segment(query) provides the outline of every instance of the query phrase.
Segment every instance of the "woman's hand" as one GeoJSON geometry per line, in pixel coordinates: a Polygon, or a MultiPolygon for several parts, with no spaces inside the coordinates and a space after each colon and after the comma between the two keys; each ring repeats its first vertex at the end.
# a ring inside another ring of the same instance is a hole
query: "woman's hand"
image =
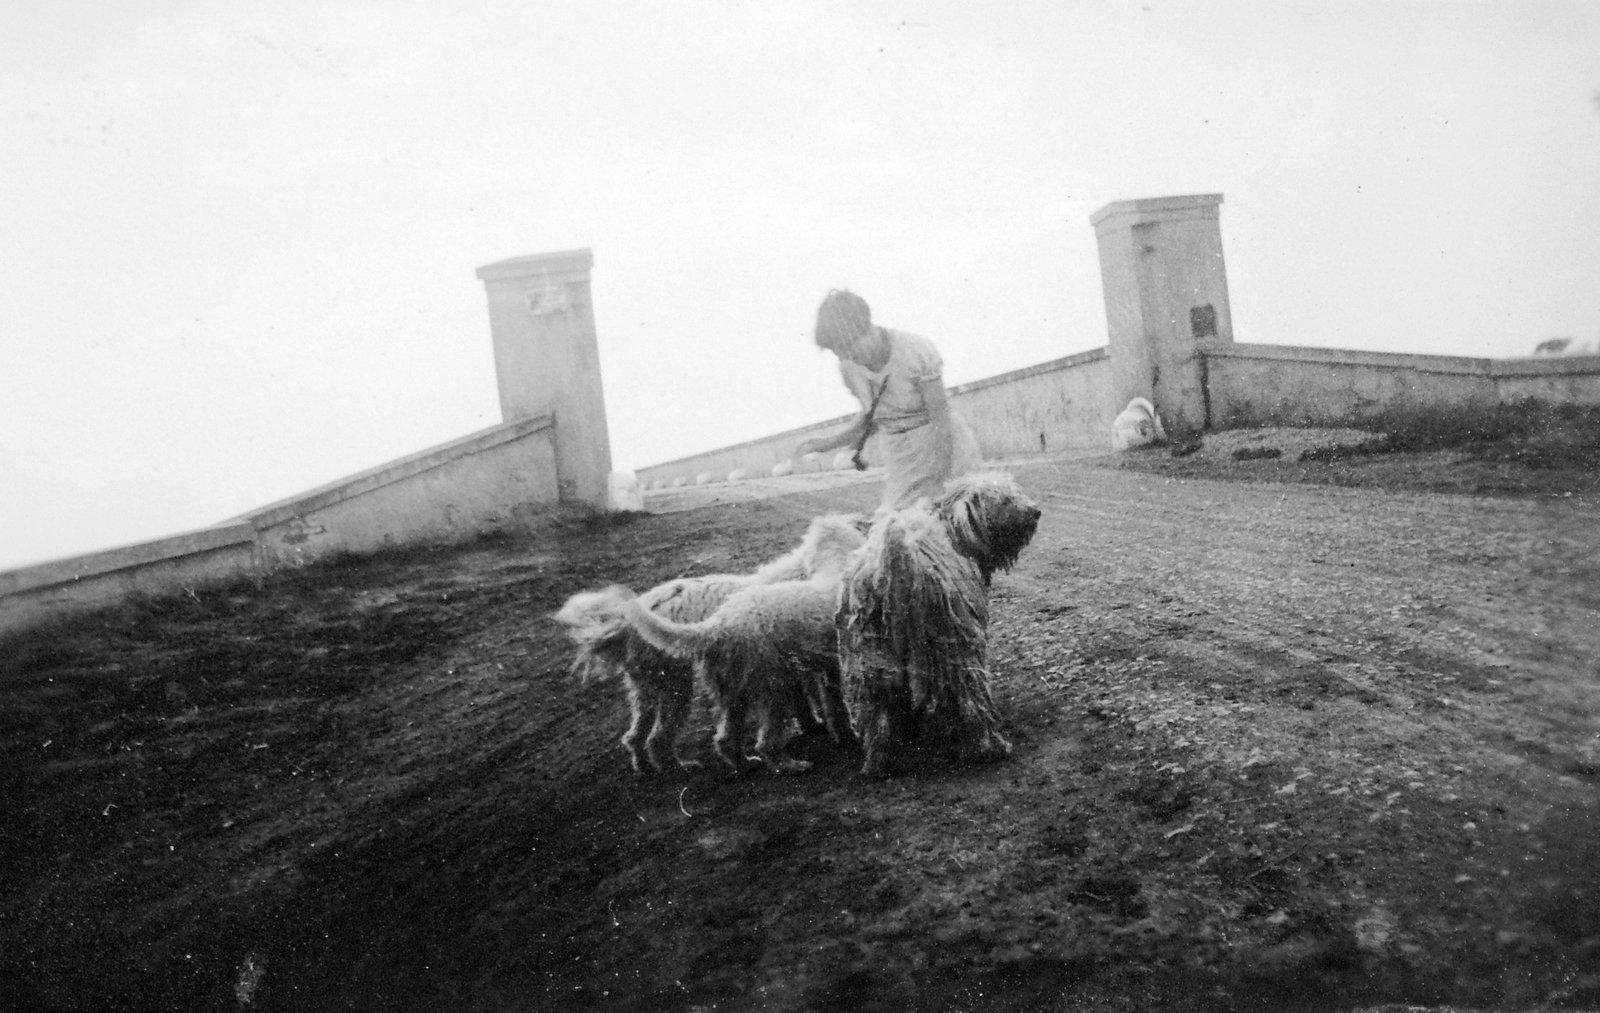
{"type": "Polygon", "coordinates": [[[809,453],[820,453],[848,446],[854,446],[866,430],[867,422],[864,413],[858,416],[848,428],[831,436],[822,436],[807,439],[798,444],[795,451],[796,455],[802,457],[809,453]]]}

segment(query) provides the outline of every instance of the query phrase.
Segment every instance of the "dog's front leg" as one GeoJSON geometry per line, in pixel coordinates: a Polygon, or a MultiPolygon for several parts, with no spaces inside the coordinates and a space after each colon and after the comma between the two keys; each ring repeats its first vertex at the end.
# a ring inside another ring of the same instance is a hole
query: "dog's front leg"
{"type": "Polygon", "coordinates": [[[808,761],[785,757],[781,752],[787,736],[782,727],[787,725],[787,708],[775,708],[769,699],[757,707],[758,726],[754,759],[759,761],[774,773],[803,772],[811,769],[812,764],[808,761]]]}
{"type": "Polygon", "coordinates": [[[647,712],[654,710],[654,694],[649,692],[646,686],[628,677],[626,684],[631,716],[630,725],[619,741],[628,754],[633,771],[639,775],[645,772],[644,760],[648,760],[651,766],[659,770],[659,765],[654,755],[647,750],[642,753],[639,742],[643,736],[647,712]]]}
{"type": "Polygon", "coordinates": [[[717,708],[719,716],[712,744],[714,753],[736,773],[742,773],[749,768],[741,749],[741,740],[747,712],[747,701],[740,698],[719,703],[717,708]]]}
{"type": "Polygon", "coordinates": [[[959,718],[961,724],[962,758],[969,762],[996,762],[1010,755],[1013,746],[999,733],[1000,718],[992,697],[987,667],[980,662],[966,667],[966,691],[960,695],[959,718]]]}
{"type": "Polygon", "coordinates": [[[692,700],[692,686],[686,686],[660,692],[658,699],[654,725],[645,742],[645,751],[652,765],[658,770],[664,769],[663,753],[670,757],[672,763],[679,768],[699,767],[699,760],[686,759],[678,753],[677,738],[683,725],[692,700]]]}

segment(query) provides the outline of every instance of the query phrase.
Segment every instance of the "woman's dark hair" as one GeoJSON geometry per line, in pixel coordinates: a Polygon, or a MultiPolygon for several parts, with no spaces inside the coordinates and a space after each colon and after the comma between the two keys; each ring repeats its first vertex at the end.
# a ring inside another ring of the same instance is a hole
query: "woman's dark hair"
{"type": "Polygon", "coordinates": [[[842,340],[861,334],[871,327],[871,315],[869,306],[863,298],[847,290],[835,289],[829,291],[819,308],[814,336],[815,343],[822,348],[832,350],[842,340]]]}

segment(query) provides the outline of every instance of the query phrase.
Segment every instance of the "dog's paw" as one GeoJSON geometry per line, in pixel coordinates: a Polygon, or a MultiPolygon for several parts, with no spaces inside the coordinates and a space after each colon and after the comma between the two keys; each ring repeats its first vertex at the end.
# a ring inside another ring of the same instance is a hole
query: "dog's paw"
{"type": "Polygon", "coordinates": [[[749,772],[752,768],[760,765],[759,759],[754,757],[742,757],[732,752],[719,751],[716,756],[721,760],[726,772],[736,775],[741,775],[749,772]]]}
{"type": "Polygon", "coordinates": [[[874,755],[869,753],[861,769],[861,773],[864,777],[877,780],[881,780],[891,776],[890,768],[886,757],[880,754],[874,755]]]}
{"type": "Polygon", "coordinates": [[[985,739],[963,751],[963,760],[973,763],[989,763],[1001,761],[1012,753],[1012,745],[1000,735],[991,733],[985,739]]]}

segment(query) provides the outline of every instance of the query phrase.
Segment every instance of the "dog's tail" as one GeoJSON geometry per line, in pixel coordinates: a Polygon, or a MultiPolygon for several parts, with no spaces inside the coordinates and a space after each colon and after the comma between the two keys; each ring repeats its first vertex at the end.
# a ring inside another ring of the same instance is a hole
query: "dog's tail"
{"type": "Polygon", "coordinates": [[[623,618],[629,629],[651,646],[673,657],[689,659],[697,657],[714,644],[715,638],[707,621],[686,624],[671,621],[646,607],[635,597],[624,604],[623,618]]]}
{"type": "Polygon", "coordinates": [[[627,671],[634,648],[634,635],[627,619],[628,607],[638,599],[632,590],[622,585],[612,585],[598,591],[575,593],[553,616],[577,647],[571,671],[584,681],[615,678],[627,671]]]}

